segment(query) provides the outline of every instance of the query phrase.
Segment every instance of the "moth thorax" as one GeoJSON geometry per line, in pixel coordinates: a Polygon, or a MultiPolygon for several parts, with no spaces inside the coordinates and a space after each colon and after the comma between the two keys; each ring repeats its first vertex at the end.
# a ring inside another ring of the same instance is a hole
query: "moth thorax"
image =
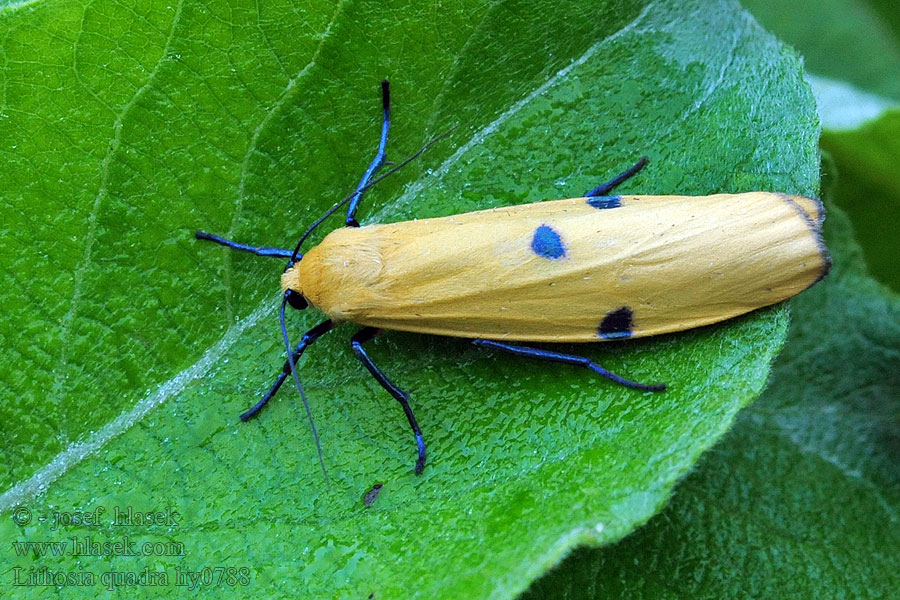
{"type": "Polygon", "coordinates": [[[300,261],[286,270],[281,276],[281,281],[282,293],[286,292],[289,290],[302,294],[300,275],[300,261]]]}

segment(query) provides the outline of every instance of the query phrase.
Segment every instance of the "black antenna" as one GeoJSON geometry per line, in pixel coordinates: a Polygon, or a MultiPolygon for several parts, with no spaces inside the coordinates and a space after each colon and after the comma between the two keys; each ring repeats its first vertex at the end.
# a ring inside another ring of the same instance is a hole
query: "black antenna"
{"type": "Polygon", "coordinates": [[[329,481],[327,470],[324,463],[323,454],[317,430],[315,426],[310,407],[300,382],[298,374],[293,361],[293,356],[292,349],[286,327],[285,318],[285,311],[288,300],[288,292],[285,292],[280,311],[280,321],[282,334],[286,349],[288,362],[295,383],[303,403],[314,439],[321,468],[326,480],[329,481]]]}

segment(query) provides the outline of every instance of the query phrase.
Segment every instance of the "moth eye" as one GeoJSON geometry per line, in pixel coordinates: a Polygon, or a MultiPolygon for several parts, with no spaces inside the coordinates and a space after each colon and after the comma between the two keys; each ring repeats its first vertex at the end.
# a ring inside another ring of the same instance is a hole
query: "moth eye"
{"type": "Polygon", "coordinates": [[[293,290],[288,290],[287,295],[287,301],[289,305],[293,308],[297,310],[302,310],[308,307],[308,303],[303,295],[293,290]]]}

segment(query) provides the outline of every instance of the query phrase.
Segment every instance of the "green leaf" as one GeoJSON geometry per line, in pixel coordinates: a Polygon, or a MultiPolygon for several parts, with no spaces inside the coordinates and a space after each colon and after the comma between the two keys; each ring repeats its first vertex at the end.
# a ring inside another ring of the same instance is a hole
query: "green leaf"
{"type": "Polygon", "coordinates": [[[865,254],[866,261],[873,276],[889,286],[895,291],[900,291],[900,274],[897,269],[897,258],[900,254],[900,239],[897,234],[900,217],[900,181],[897,177],[897,166],[900,162],[900,108],[885,113],[882,117],[855,130],[836,132],[824,131],[820,145],[834,157],[839,172],[835,192],[838,204],[849,212],[865,254]]]}
{"type": "Polygon", "coordinates": [[[762,24],[785,41],[795,46],[803,55],[806,68],[815,75],[851,84],[869,92],[900,100],[900,15],[895,2],[888,0],[744,0],[744,4],[762,24]]]}
{"type": "Polygon", "coordinates": [[[612,548],[574,552],[558,569],[539,580],[523,598],[602,598],[633,597],[672,598],[795,597],[890,598],[900,589],[900,482],[897,469],[900,440],[900,379],[895,365],[900,351],[900,298],[867,276],[846,215],[830,207],[825,233],[836,264],[830,276],[819,286],[791,301],[792,323],[788,341],[773,368],[772,382],[761,398],[739,416],[734,429],[702,459],[697,469],[679,486],[670,505],[642,529],[612,548]]]}
{"type": "Polygon", "coordinates": [[[856,129],[878,118],[898,105],[898,101],[871,94],[844,82],[820,77],[807,73],[806,78],[812,89],[815,97],[822,127],[825,131],[833,132],[856,129]]]}
{"type": "MultiPolygon", "coordinates": [[[[184,545],[179,555],[36,558],[9,550],[0,557],[5,582],[42,568],[79,574],[165,572],[167,585],[129,587],[128,594],[170,595],[179,572],[221,567],[245,569],[254,594],[365,597],[512,597],[578,544],[616,541],[658,512],[676,482],[760,392],[787,329],[785,308],[777,307],[719,326],[649,341],[570,347],[633,379],[669,383],[665,395],[623,390],[578,370],[483,353],[464,341],[390,333],[372,343],[370,354],[412,397],[431,452],[424,476],[413,476],[414,445],[399,408],[352,357],[345,326],[318,342],[300,369],[322,439],[331,484],[321,476],[301,406],[286,392],[253,424],[240,424],[235,417],[264,390],[283,360],[275,310],[281,265],[194,242],[190,234],[198,227],[256,243],[286,245],[330,204],[351,189],[375,148],[379,127],[378,79],[391,76],[394,106],[389,155],[397,161],[452,124],[460,124],[450,139],[366,196],[363,220],[396,220],[580,194],[648,154],[652,165],[621,189],[626,192],[701,194],[766,188],[814,195],[818,177],[815,114],[798,62],[732,2],[478,4],[443,6],[439,15],[410,4],[308,5],[27,5],[2,12],[6,63],[0,139],[16,141],[3,149],[4,306],[10,307],[2,351],[5,466],[0,533],[16,543],[91,535],[95,541],[173,542],[184,545]],[[88,511],[162,510],[176,521],[152,526],[51,526],[53,511],[88,511]],[[35,519],[18,526],[6,515],[22,502],[35,519]],[[384,487],[368,509],[362,497],[377,482],[384,487]]],[[[294,338],[317,319],[306,313],[289,322],[294,338]]],[[[94,596],[103,583],[68,590],[94,596]]],[[[14,592],[51,594],[51,588],[30,586],[14,592]]],[[[229,581],[202,586],[231,594],[229,581]]]]}

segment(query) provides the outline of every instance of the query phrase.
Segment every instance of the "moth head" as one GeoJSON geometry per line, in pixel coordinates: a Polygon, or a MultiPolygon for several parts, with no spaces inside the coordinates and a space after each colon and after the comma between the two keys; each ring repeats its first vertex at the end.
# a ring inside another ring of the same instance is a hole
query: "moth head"
{"type": "Polygon", "coordinates": [[[281,283],[282,291],[285,295],[288,303],[294,309],[301,310],[308,307],[308,303],[302,292],[300,277],[300,260],[296,262],[292,261],[288,264],[281,277],[281,283]]]}

